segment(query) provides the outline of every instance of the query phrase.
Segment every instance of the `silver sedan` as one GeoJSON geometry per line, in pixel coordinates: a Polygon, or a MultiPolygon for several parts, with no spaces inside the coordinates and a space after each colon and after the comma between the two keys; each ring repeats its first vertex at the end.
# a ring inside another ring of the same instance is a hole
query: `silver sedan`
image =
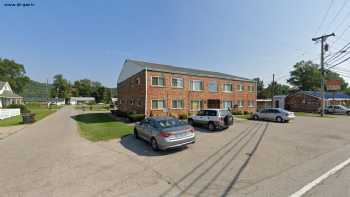
{"type": "Polygon", "coordinates": [[[184,146],[188,144],[195,143],[195,135],[194,128],[186,123],[182,122],[176,118],[170,117],[151,117],[145,119],[141,122],[137,123],[134,129],[134,136],[138,139],[142,139],[147,141],[151,143],[152,149],[156,151],[160,150],[164,150],[172,148],[184,146]]]}
{"type": "Polygon", "coordinates": [[[254,113],[251,117],[255,120],[268,120],[280,122],[288,122],[293,119],[295,118],[295,117],[294,113],[280,108],[268,108],[264,109],[259,112],[254,113]]]}

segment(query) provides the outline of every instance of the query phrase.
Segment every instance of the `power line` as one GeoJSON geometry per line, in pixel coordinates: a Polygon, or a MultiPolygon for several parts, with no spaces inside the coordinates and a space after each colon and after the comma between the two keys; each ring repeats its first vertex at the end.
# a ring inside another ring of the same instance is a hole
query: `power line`
{"type": "Polygon", "coordinates": [[[336,14],[332,19],[328,25],[328,29],[327,27],[328,30],[332,24],[336,19],[342,11],[346,6],[346,5],[348,2],[348,0],[344,0],[343,3],[340,8],[336,14]]]}
{"type": "Polygon", "coordinates": [[[350,15],[350,10],[344,17],[340,23],[336,26],[335,31],[336,33],[337,31],[343,24],[350,15]]]}
{"type": "Polygon", "coordinates": [[[350,57],[348,57],[339,62],[327,68],[328,69],[334,68],[335,67],[349,60],[350,58],[350,57]]]}
{"type": "Polygon", "coordinates": [[[317,35],[319,31],[323,25],[329,14],[329,12],[332,7],[334,0],[331,0],[329,5],[324,16],[323,17],[320,24],[317,29],[316,33],[313,35],[317,35]]]}
{"type": "Polygon", "coordinates": [[[326,63],[329,63],[337,58],[343,54],[343,51],[345,51],[350,48],[350,43],[349,41],[346,45],[339,50],[332,56],[324,61],[328,62],[326,63]]]}

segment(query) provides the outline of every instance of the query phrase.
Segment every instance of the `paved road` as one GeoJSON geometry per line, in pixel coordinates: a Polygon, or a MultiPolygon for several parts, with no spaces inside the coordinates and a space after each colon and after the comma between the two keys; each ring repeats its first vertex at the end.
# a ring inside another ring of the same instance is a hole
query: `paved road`
{"type": "MultiPolygon", "coordinates": [[[[78,113],[73,108],[63,108],[58,112],[39,122],[26,128],[15,134],[0,141],[0,196],[185,196],[288,196],[333,167],[350,157],[350,134],[348,124],[349,117],[341,117],[334,119],[300,118],[288,124],[284,124],[248,121],[237,123],[230,129],[219,132],[208,132],[199,128],[197,143],[179,151],[171,151],[167,153],[156,153],[152,151],[149,145],[130,136],[125,137],[120,140],[111,140],[107,142],[92,143],[80,137],[77,132],[75,122],[70,118],[78,113]]],[[[348,194],[348,179],[349,169],[345,168],[336,175],[332,176],[307,194],[317,196],[321,194],[348,194]]]]}

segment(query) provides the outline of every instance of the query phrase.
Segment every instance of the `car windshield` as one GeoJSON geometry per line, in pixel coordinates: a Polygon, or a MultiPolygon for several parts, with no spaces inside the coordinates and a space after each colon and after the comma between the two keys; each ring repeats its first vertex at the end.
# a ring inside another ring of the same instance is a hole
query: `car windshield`
{"type": "Polygon", "coordinates": [[[282,109],[278,109],[280,112],[285,113],[289,113],[289,111],[282,109]]]}
{"type": "Polygon", "coordinates": [[[180,126],[185,124],[184,123],[176,119],[165,119],[163,120],[157,120],[156,122],[156,126],[159,128],[168,128],[180,126]]]}

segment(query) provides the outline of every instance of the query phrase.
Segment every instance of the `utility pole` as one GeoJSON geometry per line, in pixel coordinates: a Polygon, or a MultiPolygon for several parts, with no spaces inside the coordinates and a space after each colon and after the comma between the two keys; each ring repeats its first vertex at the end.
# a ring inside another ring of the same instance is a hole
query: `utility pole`
{"type": "Polygon", "coordinates": [[[331,34],[329,34],[314,38],[312,38],[312,41],[316,41],[321,40],[321,55],[320,59],[321,73],[321,99],[322,97],[321,104],[321,117],[325,116],[324,115],[325,103],[324,88],[325,84],[325,78],[324,61],[324,55],[325,47],[324,43],[328,37],[335,36],[335,34],[333,33],[331,34]]]}
{"type": "Polygon", "coordinates": [[[272,106],[270,106],[274,108],[274,96],[275,90],[274,92],[275,86],[275,74],[273,74],[273,76],[271,88],[271,93],[272,97],[271,95],[272,102],[272,106]]]}

